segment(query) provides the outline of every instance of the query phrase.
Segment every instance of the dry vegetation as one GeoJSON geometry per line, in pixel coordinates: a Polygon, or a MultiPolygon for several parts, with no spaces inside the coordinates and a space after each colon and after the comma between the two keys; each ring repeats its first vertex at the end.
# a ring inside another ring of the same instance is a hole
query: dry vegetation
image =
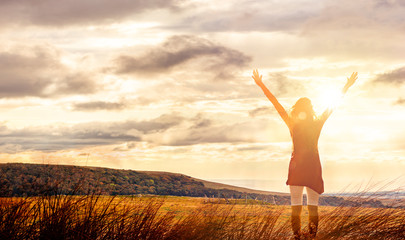
{"type": "MultiPolygon", "coordinates": [[[[229,201],[212,199],[181,197],[114,197],[89,194],[84,196],[60,195],[20,198],[0,198],[0,239],[287,239],[291,237],[289,220],[290,206],[277,206],[252,200],[248,201],[240,200],[229,201]]],[[[320,228],[318,234],[318,239],[405,239],[405,210],[390,208],[365,208],[361,206],[347,207],[320,207],[320,228]]],[[[304,211],[302,216],[304,228],[306,224],[307,212],[304,211]]]]}

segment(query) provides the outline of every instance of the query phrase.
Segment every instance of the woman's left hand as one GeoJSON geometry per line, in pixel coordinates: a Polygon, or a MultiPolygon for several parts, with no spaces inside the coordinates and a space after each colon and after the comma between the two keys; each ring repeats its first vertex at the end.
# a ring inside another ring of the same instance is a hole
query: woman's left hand
{"type": "Polygon", "coordinates": [[[353,72],[350,78],[347,78],[347,82],[346,85],[347,87],[351,87],[357,79],[359,77],[357,76],[358,74],[357,72],[353,72]]]}

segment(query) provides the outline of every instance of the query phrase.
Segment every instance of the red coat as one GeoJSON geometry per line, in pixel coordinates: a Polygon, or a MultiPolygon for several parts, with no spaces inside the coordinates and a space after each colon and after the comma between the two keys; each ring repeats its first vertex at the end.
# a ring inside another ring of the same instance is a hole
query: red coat
{"type": "Polygon", "coordinates": [[[322,127],[324,123],[324,120],[305,120],[294,123],[292,127],[289,128],[293,143],[293,151],[289,166],[287,185],[305,186],[310,188],[320,194],[324,192],[324,185],[322,177],[322,170],[318,150],[318,141],[322,127]]]}

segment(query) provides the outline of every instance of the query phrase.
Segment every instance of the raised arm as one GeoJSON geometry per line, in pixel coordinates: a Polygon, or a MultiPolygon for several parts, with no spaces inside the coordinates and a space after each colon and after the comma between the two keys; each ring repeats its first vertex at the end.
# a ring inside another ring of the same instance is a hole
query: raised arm
{"type": "MultiPolygon", "coordinates": [[[[349,79],[348,77],[345,85],[342,90],[342,96],[344,96],[348,90],[354,83],[357,79],[358,78],[358,74],[357,72],[353,72],[349,79]]],[[[323,122],[327,120],[330,115],[333,111],[334,109],[331,107],[325,110],[321,116],[321,119],[323,122]]]]}
{"type": "Polygon", "coordinates": [[[271,102],[274,106],[279,114],[283,120],[287,125],[290,129],[290,120],[288,115],[284,108],[278,101],[274,95],[269,91],[262,81],[262,75],[259,75],[257,68],[256,70],[253,70],[253,74],[252,77],[255,81],[255,82],[262,90],[266,96],[271,102]]]}

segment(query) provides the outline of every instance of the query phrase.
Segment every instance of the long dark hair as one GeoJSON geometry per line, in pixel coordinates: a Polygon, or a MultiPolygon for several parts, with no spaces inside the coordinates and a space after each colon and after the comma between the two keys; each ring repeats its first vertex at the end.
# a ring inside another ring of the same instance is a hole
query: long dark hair
{"type": "Polygon", "coordinates": [[[313,109],[313,107],[310,99],[306,97],[301,97],[303,98],[298,99],[296,103],[293,106],[290,113],[291,118],[295,121],[306,120],[314,120],[316,117],[316,115],[313,109]]]}

